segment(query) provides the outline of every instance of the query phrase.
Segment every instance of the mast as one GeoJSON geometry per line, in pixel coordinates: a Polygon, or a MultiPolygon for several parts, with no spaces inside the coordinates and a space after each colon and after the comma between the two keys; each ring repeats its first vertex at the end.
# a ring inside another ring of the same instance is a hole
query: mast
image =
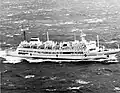
{"type": "Polygon", "coordinates": [[[49,33],[47,31],[47,41],[49,41],[49,33]]]}
{"type": "Polygon", "coordinates": [[[80,34],[81,40],[85,43],[86,43],[85,36],[87,35],[82,32],[84,31],[81,31],[81,36],[80,34]]]}
{"type": "Polygon", "coordinates": [[[97,34],[97,46],[99,50],[99,36],[97,34]]]}
{"type": "Polygon", "coordinates": [[[23,24],[21,30],[23,32],[23,36],[24,42],[26,39],[26,33],[24,29],[23,28],[23,24]]]}

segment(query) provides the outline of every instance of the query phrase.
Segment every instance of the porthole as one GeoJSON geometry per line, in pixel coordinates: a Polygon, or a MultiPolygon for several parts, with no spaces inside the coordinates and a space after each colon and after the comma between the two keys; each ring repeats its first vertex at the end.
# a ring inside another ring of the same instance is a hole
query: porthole
{"type": "Polygon", "coordinates": [[[87,57],[87,54],[83,55],[86,57],[87,57]]]}
{"type": "Polygon", "coordinates": [[[106,56],[109,57],[109,55],[106,56]]]}

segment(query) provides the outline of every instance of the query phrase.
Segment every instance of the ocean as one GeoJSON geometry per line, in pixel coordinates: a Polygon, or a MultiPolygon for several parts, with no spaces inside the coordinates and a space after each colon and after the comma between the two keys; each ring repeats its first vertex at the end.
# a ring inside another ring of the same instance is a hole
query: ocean
{"type": "MultiPolygon", "coordinates": [[[[76,39],[80,41],[80,31],[84,31],[87,35],[86,39],[89,41],[92,40],[96,41],[96,36],[99,35],[101,43],[102,42],[110,41],[114,40],[119,42],[117,43],[120,44],[120,4],[119,0],[6,0],[1,0],[0,7],[0,46],[4,49],[18,46],[21,41],[23,41],[23,32],[20,30],[22,29],[26,30],[26,37],[29,42],[30,38],[35,36],[39,37],[41,41],[46,41],[46,33],[49,32],[50,40],[59,41],[70,41],[74,40],[74,33],[76,33],[76,39]]],[[[1,93],[120,93],[120,63],[115,63],[107,64],[94,62],[80,63],[57,63],[51,62],[31,63],[23,61],[19,63],[13,64],[12,62],[8,63],[3,63],[4,59],[0,58],[0,69],[1,77],[0,79],[1,93]]],[[[113,47],[117,49],[117,44],[107,44],[106,47],[109,48],[113,47]]]]}
{"type": "Polygon", "coordinates": [[[80,63],[81,62],[76,63],[72,62],[73,63],[56,63],[52,62],[34,63],[29,63],[24,61],[20,63],[15,64],[9,63],[3,63],[3,59],[2,58],[0,64],[1,72],[1,93],[119,93],[120,91],[120,63],[116,63],[108,64],[92,62],[80,63]]]}

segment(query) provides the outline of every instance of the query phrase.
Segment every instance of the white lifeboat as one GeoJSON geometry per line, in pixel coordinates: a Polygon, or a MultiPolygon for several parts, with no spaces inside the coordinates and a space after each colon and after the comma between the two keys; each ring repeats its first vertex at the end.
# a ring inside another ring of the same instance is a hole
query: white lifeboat
{"type": "Polygon", "coordinates": [[[47,48],[51,49],[57,44],[53,41],[47,41],[43,43],[45,48],[47,48]]]}
{"type": "Polygon", "coordinates": [[[18,47],[26,47],[30,46],[28,42],[26,41],[22,41],[19,45],[18,47]]]}

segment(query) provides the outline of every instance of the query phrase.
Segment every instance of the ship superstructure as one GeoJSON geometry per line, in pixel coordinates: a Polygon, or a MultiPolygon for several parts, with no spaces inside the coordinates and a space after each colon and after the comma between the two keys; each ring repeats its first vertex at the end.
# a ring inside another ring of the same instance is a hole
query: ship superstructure
{"type": "Polygon", "coordinates": [[[44,42],[38,39],[40,38],[36,37],[32,37],[30,41],[29,42],[25,40],[20,43],[16,50],[17,51],[9,51],[8,50],[7,55],[12,56],[24,58],[41,59],[61,60],[65,61],[66,59],[68,62],[72,60],[73,61],[100,61],[115,62],[117,61],[116,56],[117,53],[120,52],[120,49],[106,49],[103,45],[102,48],[99,44],[99,36],[97,36],[97,41],[88,41],[85,39],[86,33],[85,35],[82,31],[80,35],[81,39],[82,40],[76,40],[76,37],[74,41],[70,41],[64,42],[66,41],[60,42],[56,42],[49,39],[49,36],[47,31],[47,41],[44,42]]]}

